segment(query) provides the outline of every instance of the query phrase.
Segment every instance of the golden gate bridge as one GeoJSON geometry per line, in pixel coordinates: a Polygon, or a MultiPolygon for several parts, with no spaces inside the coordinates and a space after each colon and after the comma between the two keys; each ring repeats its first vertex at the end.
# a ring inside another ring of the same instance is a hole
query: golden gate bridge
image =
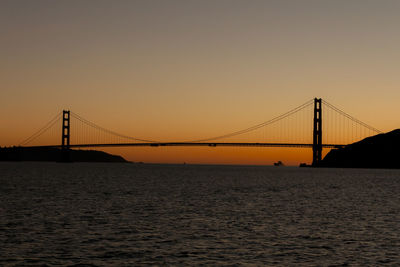
{"type": "Polygon", "coordinates": [[[381,133],[379,130],[357,119],[326,101],[319,98],[314,98],[297,107],[292,109],[285,113],[256,125],[236,131],[230,132],[222,135],[185,141],[161,141],[129,136],[104,128],[69,110],[63,110],[32,135],[19,144],[20,147],[37,148],[60,148],[64,153],[73,148],[108,147],[135,147],[198,146],[221,147],[233,146],[250,147],[281,147],[312,148],[312,165],[316,166],[322,161],[322,148],[339,148],[369,136],[381,133]],[[59,122],[61,122],[61,142],[59,143],[60,133],[59,122]]]}

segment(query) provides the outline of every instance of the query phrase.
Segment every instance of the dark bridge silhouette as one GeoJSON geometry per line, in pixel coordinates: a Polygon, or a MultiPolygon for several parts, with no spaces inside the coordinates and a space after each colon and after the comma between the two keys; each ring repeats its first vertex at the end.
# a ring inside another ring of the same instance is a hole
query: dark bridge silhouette
{"type": "Polygon", "coordinates": [[[324,144],[322,141],[323,133],[323,129],[322,125],[323,121],[322,108],[324,103],[329,110],[338,114],[343,118],[368,131],[367,136],[381,132],[380,131],[358,120],[325,101],[316,98],[282,115],[260,124],[242,130],[216,137],[191,141],[175,142],[161,142],[152,140],[140,139],[119,134],[101,127],[67,110],[62,111],[62,141],[60,145],[45,145],[25,146],[47,131],[60,119],[58,115],[44,127],[22,143],[24,147],[47,147],[60,148],[65,155],[72,148],[107,147],[146,147],[190,146],[226,147],[230,146],[243,147],[283,147],[306,148],[312,148],[313,154],[312,166],[316,166],[322,161],[322,148],[340,148],[347,144],[335,143],[328,143],[324,144]],[[307,107],[313,106],[313,110],[312,143],[290,142],[215,142],[218,140],[229,138],[245,134],[270,125],[283,120],[303,110],[307,107]],[[83,124],[102,132],[126,140],[131,140],[131,142],[99,142],[71,143],[71,115],[83,124]]]}

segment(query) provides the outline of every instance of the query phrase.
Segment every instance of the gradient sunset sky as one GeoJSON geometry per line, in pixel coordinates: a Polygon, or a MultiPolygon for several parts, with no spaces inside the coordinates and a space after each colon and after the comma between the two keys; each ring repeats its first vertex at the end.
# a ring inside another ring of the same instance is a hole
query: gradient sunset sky
{"type": "MultiPolygon", "coordinates": [[[[321,97],[359,119],[383,131],[388,131],[400,127],[400,1],[343,0],[321,1],[294,0],[258,1],[215,0],[189,1],[148,0],[140,1],[8,1],[0,0],[0,88],[0,147],[18,144],[63,109],[69,109],[102,126],[127,135],[159,140],[182,139],[193,139],[224,134],[245,128],[270,119],[315,97],[321,97]]],[[[311,149],[231,148],[117,148],[106,150],[120,154],[132,161],[159,162],[266,164],[279,160],[293,164],[311,161],[311,149]]]]}

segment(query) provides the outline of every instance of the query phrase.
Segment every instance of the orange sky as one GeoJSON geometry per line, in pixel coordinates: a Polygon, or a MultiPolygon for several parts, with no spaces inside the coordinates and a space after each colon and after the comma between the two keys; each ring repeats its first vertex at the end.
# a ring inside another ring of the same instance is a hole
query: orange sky
{"type": "MultiPolygon", "coordinates": [[[[399,1],[285,1],[111,1],[1,1],[0,6],[0,35],[2,47],[0,51],[0,146],[18,144],[63,109],[69,109],[102,126],[127,135],[160,140],[177,139],[189,137],[199,138],[224,134],[257,124],[279,115],[315,97],[321,97],[359,119],[383,131],[388,131],[400,126],[399,108],[400,62],[399,1]]],[[[293,164],[311,160],[311,149],[231,148],[139,148],[110,149],[134,161],[163,162],[266,164],[279,160],[293,164]]]]}

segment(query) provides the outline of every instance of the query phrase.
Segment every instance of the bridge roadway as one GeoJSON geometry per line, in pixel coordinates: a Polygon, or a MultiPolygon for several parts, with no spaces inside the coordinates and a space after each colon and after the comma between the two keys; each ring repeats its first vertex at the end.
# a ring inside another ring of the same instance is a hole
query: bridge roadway
{"type": "MultiPolygon", "coordinates": [[[[285,147],[308,148],[312,148],[314,144],[298,143],[257,143],[235,142],[144,142],[142,143],[123,143],[89,144],[72,144],[68,146],[71,148],[75,148],[98,147],[126,147],[130,146],[135,147],[147,147],[145,146],[153,147],[176,146],[199,146],[218,147],[216,146],[225,147],[234,147],[232,146],[241,147],[285,147]]],[[[334,144],[322,144],[322,148],[341,148],[346,145],[334,144]]],[[[61,145],[50,145],[48,146],[29,146],[29,148],[61,148],[61,145]]]]}

